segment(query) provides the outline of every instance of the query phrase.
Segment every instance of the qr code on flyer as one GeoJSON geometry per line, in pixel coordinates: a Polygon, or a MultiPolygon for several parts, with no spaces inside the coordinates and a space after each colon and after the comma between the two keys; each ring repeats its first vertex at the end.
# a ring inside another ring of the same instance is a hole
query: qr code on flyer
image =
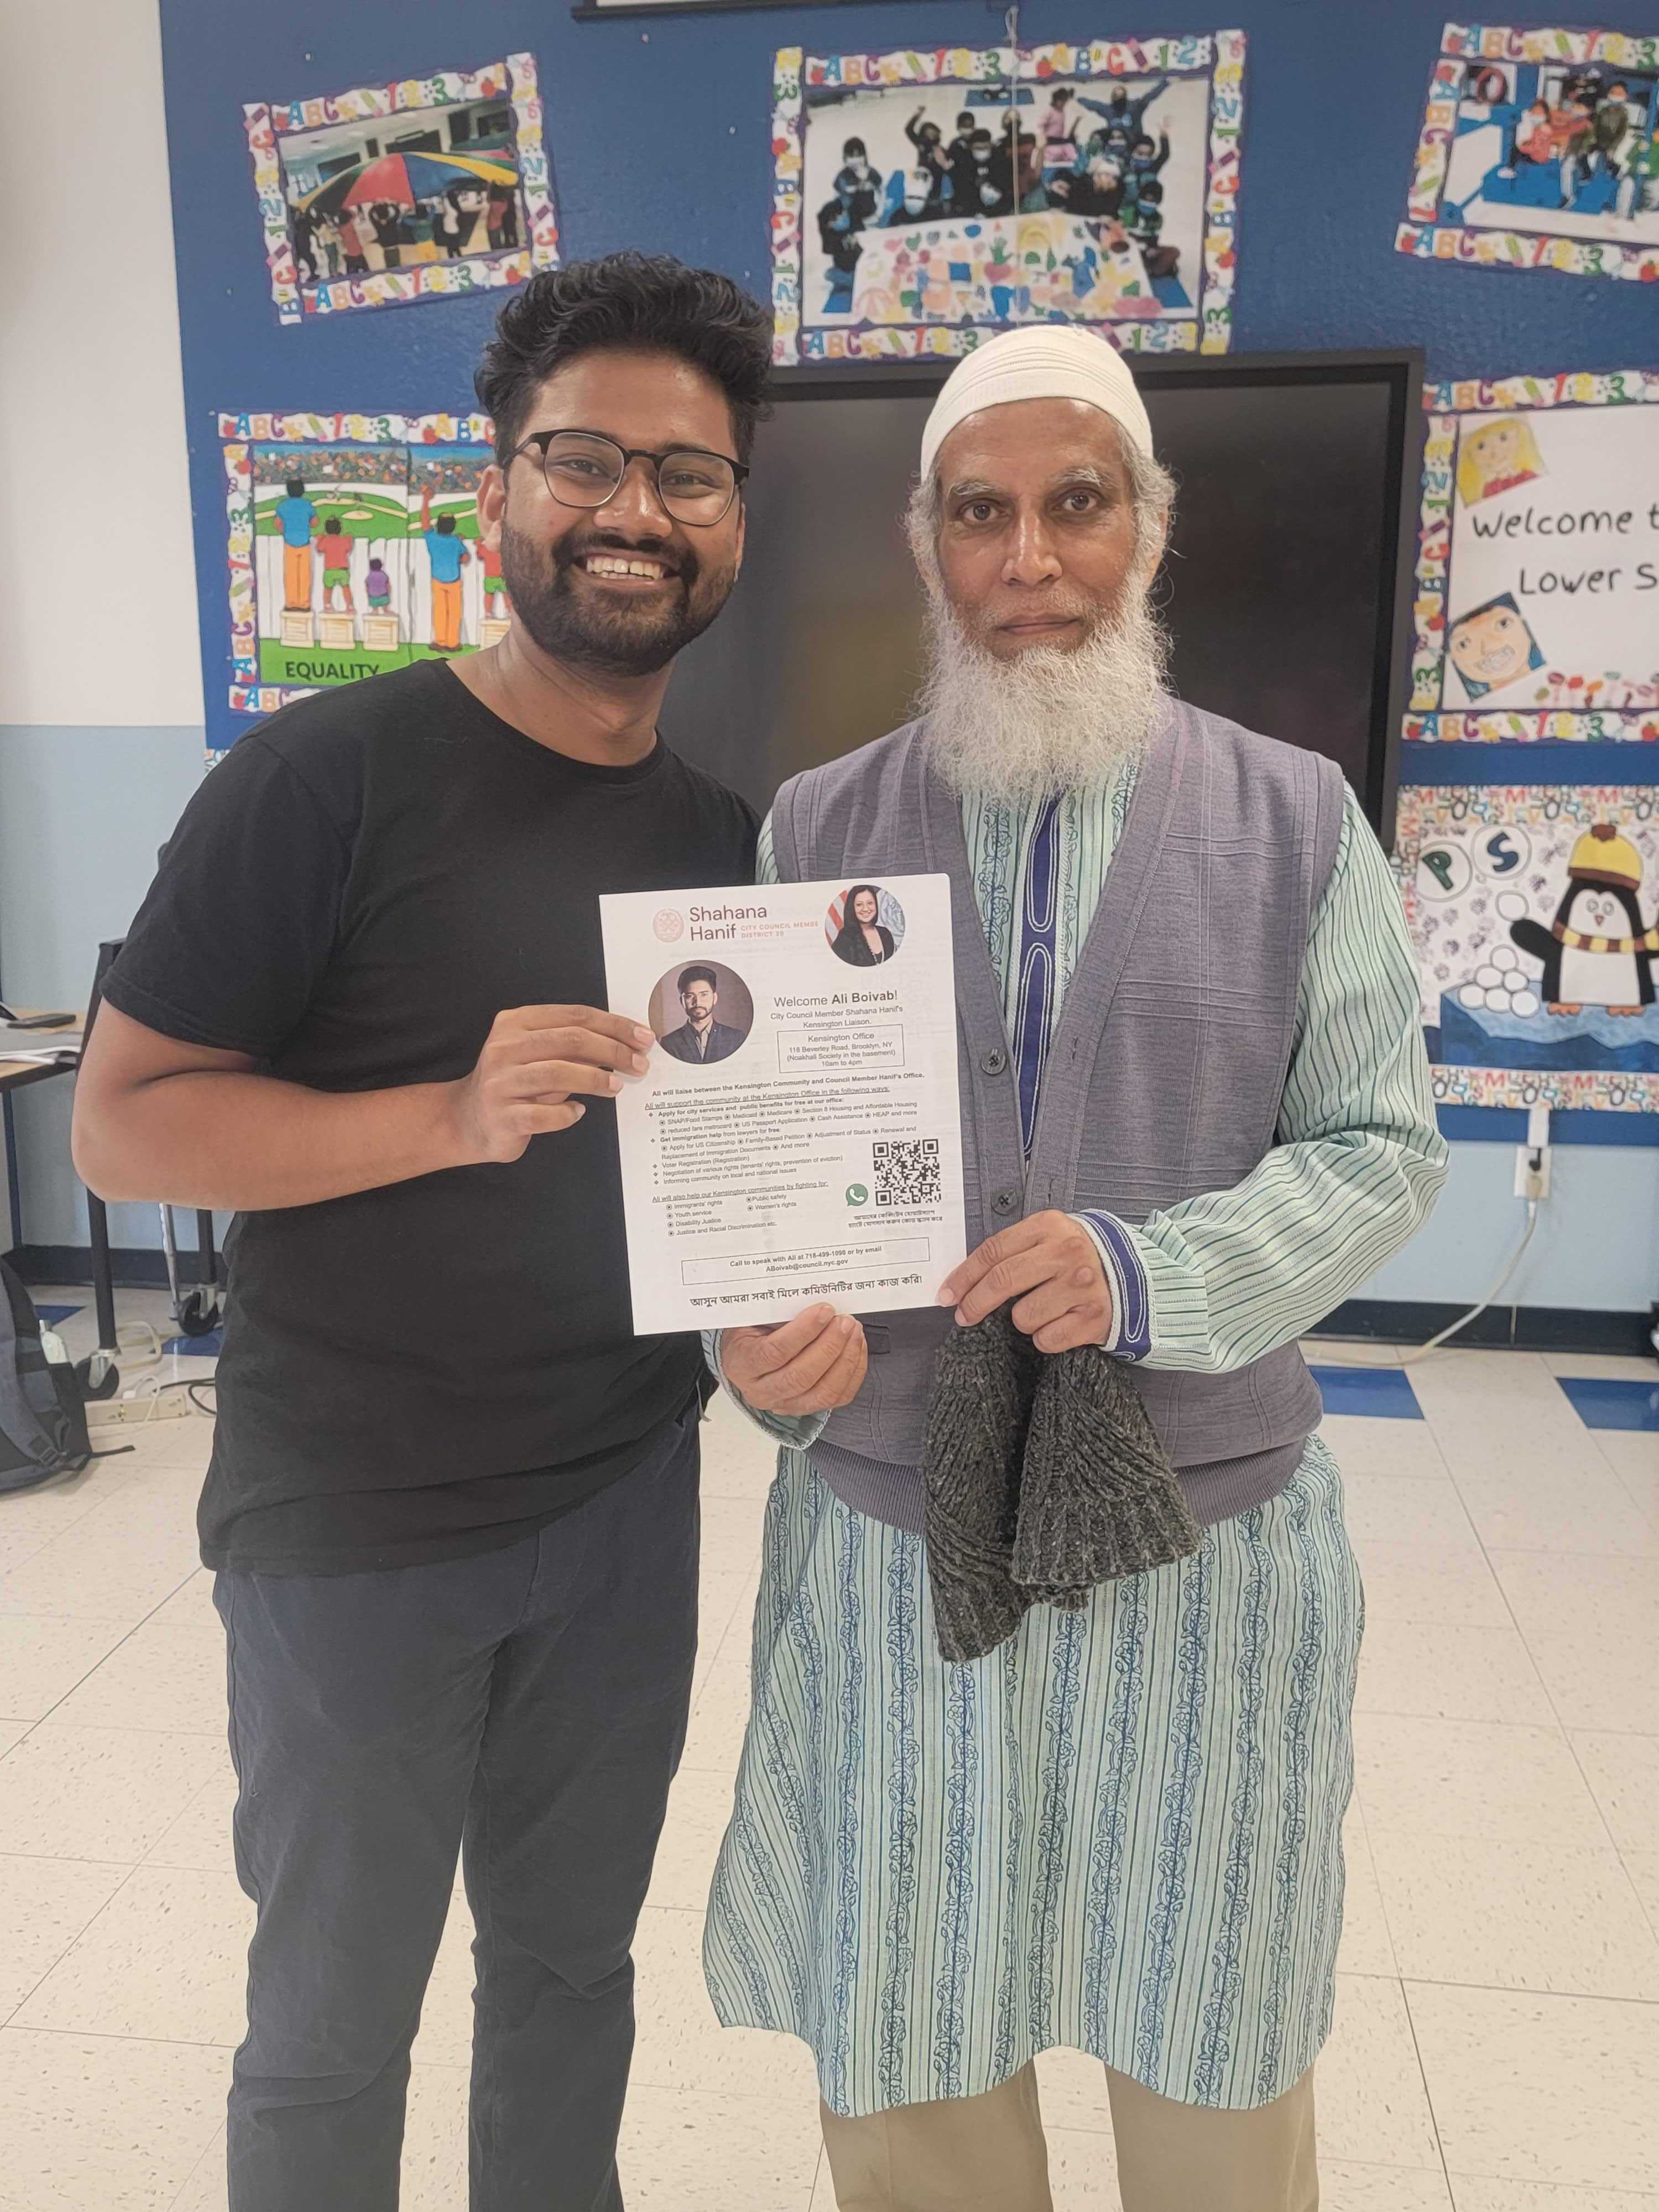
{"type": "Polygon", "coordinates": [[[877,1206],[883,1207],[922,1206],[940,1201],[942,1192],[939,1143],[936,1139],[878,1141],[872,1146],[872,1164],[877,1206]]]}

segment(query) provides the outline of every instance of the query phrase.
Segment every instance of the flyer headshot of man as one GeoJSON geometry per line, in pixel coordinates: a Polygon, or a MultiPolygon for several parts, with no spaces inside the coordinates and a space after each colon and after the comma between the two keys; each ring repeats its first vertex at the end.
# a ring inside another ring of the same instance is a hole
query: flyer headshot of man
{"type": "MultiPolygon", "coordinates": [[[[541,272],[508,294],[475,380],[496,445],[477,492],[478,539],[500,555],[510,621],[500,642],[301,697],[242,738],[190,802],[108,980],[78,1081],[74,1151],[83,1180],[103,1195],[234,1211],[216,1436],[198,1524],[228,1642],[237,1872],[257,1909],[228,2117],[228,2212],[395,2204],[413,2041],[460,1864],[477,1934],[470,2133],[473,2205],[617,2212],[617,2140],[635,2040],[632,1947],[686,1725],[696,1640],[699,1426],[708,1376],[694,1334],[634,1333],[614,1101],[651,1066],[645,1006],[608,1007],[599,899],[751,881],[757,820],[748,805],[660,742],[656,722],[677,653],[720,613],[742,561],[747,463],[770,368],[771,318],[726,276],[628,252],[541,272]]],[[[456,604],[434,561],[434,607],[454,645],[456,604]]]]}
{"type": "Polygon", "coordinates": [[[693,1064],[707,1064],[727,1059],[744,1042],[749,1029],[722,1023],[716,1017],[720,1000],[718,976],[711,967],[692,964],[681,972],[677,981],[678,994],[686,1018],[683,1024],[665,1033],[660,1040],[664,1050],[678,1060],[693,1064]]]}
{"type": "Polygon", "coordinates": [[[891,958],[896,947],[893,930],[879,921],[880,894],[877,886],[865,883],[853,885],[845,895],[842,921],[830,945],[837,958],[852,966],[873,966],[891,958]]]}
{"type": "Polygon", "coordinates": [[[1175,492],[1125,359],[1092,332],[1040,325],[995,336],[954,368],[927,418],[908,523],[927,615],[927,668],[915,722],[783,785],[759,840],[758,879],[791,884],[948,871],[963,927],[954,939],[968,1258],[943,1273],[933,1310],[883,1316],[879,1334],[820,1307],[773,1329],[727,1328],[713,1347],[724,1381],[781,1446],[768,1510],[745,1746],[709,1901],[704,1968],[722,2022],[792,2033],[813,2051],[834,2201],[860,2212],[1052,2212],[1035,2059],[1061,2045],[1103,2064],[1123,2212],[1312,2212],[1317,2202],[1313,2075],[1334,2017],[1363,1595],[1318,1391],[1297,1342],[1419,1228],[1447,1172],[1420,1024],[1417,960],[1386,857],[1334,763],[1173,699],[1154,597],[1175,492]]]}

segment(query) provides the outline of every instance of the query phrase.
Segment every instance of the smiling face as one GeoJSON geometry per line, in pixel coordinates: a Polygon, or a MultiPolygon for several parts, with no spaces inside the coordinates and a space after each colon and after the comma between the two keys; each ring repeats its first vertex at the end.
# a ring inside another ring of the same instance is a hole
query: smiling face
{"type": "Polygon", "coordinates": [[[868,890],[861,890],[854,899],[854,919],[862,926],[867,928],[876,925],[878,908],[875,895],[868,890]]]}
{"type": "Polygon", "coordinates": [[[681,1003],[689,1020],[694,1027],[704,1027],[712,1020],[717,1000],[717,994],[713,986],[704,979],[697,978],[689,981],[680,992],[681,1003]]]}
{"type": "Polygon", "coordinates": [[[1454,624],[1448,645],[1454,665],[1470,685],[1487,690],[1498,688],[1524,673],[1530,665],[1533,641],[1526,623],[1513,608],[1498,605],[1474,612],[1454,624]]]}
{"type": "Polygon", "coordinates": [[[1521,458],[1521,438],[1518,426],[1510,421],[1487,424],[1472,434],[1470,442],[1477,461],[1489,476],[1498,476],[1510,471],[1521,458]]]}
{"type": "Polygon", "coordinates": [[[945,596],[965,631],[999,659],[1011,660],[1034,646],[1076,650],[1114,616],[1139,552],[1132,489],[1115,424],[1099,410],[1070,399],[1042,399],[994,406],[967,418],[944,441],[936,465],[941,501],[938,555],[945,596]]]}
{"type": "MultiPolygon", "coordinates": [[[[632,462],[613,496],[600,508],[574,508],[555,501],[533,447],[517,455],[506,476],[495,466],[485,471],[479,494],[481,534],[486,545],[498,548],[514,617],[550,658],[603,674],[632,678],[658,672],[713,622],[732,591],[741,563],[745,520],[740,495],[719,523],[699,529],[679,524],[663,507],[647,463],[632,462]]],[[[625,449],[659,452],[678,447],[737,457],[731,413],[720,387],[694,365],[670,354],[597,350],[569,362],[545,380],[525,419],[524,433],[577,428],[599,434],[625,449]]]]}

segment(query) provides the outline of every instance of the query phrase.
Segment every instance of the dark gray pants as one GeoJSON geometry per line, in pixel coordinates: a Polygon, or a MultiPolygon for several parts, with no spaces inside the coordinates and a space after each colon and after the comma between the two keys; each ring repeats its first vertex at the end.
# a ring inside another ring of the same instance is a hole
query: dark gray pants
{"type": "Polygon", "coordinates": [[[228,1637],[232,1749],[241,1787],[234,1825],[239,1878],[259,1909],[250,1954],[248,2036],[236,2056],[228,2115],[230,2212],[391,2212],[397,2203],[410,2049],[451,1897],[459,1850],[477,1929],[471,2144],[472,2212],[619,2212],[615,2150],[635,2033],[630,1946],[684,1739],[696,1644],[698,1444],[696,1404],[643,1467],[529,1540],[472,1559],[332,1577],[221,1573],[215,1595],[228,1637]]]}

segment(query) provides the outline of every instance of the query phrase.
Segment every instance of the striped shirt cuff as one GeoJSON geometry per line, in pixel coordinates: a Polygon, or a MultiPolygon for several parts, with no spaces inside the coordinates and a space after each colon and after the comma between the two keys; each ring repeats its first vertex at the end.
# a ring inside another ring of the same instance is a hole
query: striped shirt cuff
{"type": "Polygon", "coordinates": [[[1152,1346],[1152,1309],[1146,1275],[1130,1230],[1115,1217],[1107,1212],[1087,1211],[1073,1217],[1089,1231],[1100,1253],[1112,1296],[1113,1319],[1103,1347],[1115,1356],[1130,1360],[1144,1359],[1152,1346]]]}
{"type": "Polygon", "coordinates": [[[750,1406],[727,1378],[720,1359],[720,1331],[702,1331],[702,1342],[706,1362],[732,1402],[769,1437],[784,1446],[804,1450],[817,1441],[828,1422],[827,1413],[792,1416],[759,1410],[750,1406]]]}

